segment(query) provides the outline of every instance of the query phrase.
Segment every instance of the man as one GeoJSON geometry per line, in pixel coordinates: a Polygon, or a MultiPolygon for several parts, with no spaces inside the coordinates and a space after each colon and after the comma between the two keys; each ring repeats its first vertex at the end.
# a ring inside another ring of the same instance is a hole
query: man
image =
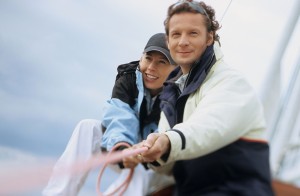
{"type": "Polygon", "coordinates": [[[175,190],[175,195],[228,196],[238,195],[245,196],[266,196],[273,195],[269,163],[269,147],[263,136],[265,129],[265,124],[262,106],[251,87],[242,75],[225,64],[219,43],[219,37],[215,32],[220,28],[218,23],[215,19],[215,13],[213,8],[201,2],[182,0],[169,7],[167,17],[164,23],[167,36],[167,40],[171,55],[176,63],[180,66],[171,73],[160,96],[162,113],[159,125],[159,133],[150,134],[147,140],[138,145],[148,146],[149,150],[141,154],[144,162],[151,162],[150,166],[158,171],[174,175],[176,183],[175,190]]]}
{"type": "MultiPolygon", "coordinates": [[[[106,102],[102,121],[90,119],[82,120],[76,127],[64,152],[56,164],[52,175],[47,186],[43,191],[43,195],[52,196],[64,195],[65,196],[73,196],[77,195],[86,178],[89,173],[83,173],[76,175],[67,175],[61,176],[56,174],[60,169],[72,164],[78,160],[82,161],[89,160],[93,154],[101,152],[101,147],[105,150],[109,151],[116,145],[122,142],[128,145],[120,146],[120,150],[137,143],[146,138],[149,133],[156,131],[159,118],[160,110],[159,105],[160,101],[158,97],[162,89],[163,83],[169,74],[175,67],[174,63],[167,47],[164,33],[159,33],[152,36],[147,43],[140,60],[118,66],[118,73],[113,90],[111,99],[106,102]]],[[[167,178],[163,176],[157,176],[150,170],[147,171],[143,166],[138,166],[135,171],[131,182],[124,195],[145,195],[164,187],[173,182],[172,178],[167,178]]],[[[122,174],[108,189],[105,193],[111,193],[121,182],[125,180],[127,171],[122,170],[122,174]]],[[[132,159],[124,163],[119,163],[121,168],[134,168],[138,160],[132,159]]]]}

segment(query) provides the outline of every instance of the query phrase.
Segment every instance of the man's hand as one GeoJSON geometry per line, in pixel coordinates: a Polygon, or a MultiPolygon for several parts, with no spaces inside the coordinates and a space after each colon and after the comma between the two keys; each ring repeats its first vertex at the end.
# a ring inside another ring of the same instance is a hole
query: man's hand
{"type": "Polygon", "coordinates": [[[144,163],[145,162],[152,162],[160,158],[161,158],[162,155],[170,151],[170,141],[167,135],[162,133],[153,133],[148,135],[147,140],[143,141],[142,144],[144,146],[149,148],[149,150],[143,153],[142,154],[144,163]]]}

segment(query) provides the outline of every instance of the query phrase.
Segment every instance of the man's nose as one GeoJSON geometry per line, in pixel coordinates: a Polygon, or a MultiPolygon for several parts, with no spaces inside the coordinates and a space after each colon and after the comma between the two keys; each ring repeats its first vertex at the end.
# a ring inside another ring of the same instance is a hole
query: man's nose
{"type": "Polygon", "coordinates": [[[189,40],[187,36],[183,35],[180,37],[179,44],[181,46],[185,46],[189,44],[189,40]]]}

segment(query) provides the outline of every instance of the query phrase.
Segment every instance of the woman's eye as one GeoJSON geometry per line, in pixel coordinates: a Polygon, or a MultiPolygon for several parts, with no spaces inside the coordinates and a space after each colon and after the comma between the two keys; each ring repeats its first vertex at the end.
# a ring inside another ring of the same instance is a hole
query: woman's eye
{"type": "Polygon", "coordinates": [[[158,63],[163,64],[167,64],[167,62],[165,61],[161,61],[158,63]]]}

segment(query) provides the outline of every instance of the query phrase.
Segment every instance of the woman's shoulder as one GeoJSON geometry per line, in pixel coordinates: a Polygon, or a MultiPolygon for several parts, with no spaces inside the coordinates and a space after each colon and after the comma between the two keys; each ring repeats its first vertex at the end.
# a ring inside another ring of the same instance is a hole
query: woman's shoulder
{"type": "Polygon", "coordinates": [[[117,68],[117,73],[118,71],[116,78],[117,81],[121,76],[128,74],[136,73],[134,72],[138,69],[139,61],[132,61],[132,62],[124,64],[119,65],[117,68]]]}

